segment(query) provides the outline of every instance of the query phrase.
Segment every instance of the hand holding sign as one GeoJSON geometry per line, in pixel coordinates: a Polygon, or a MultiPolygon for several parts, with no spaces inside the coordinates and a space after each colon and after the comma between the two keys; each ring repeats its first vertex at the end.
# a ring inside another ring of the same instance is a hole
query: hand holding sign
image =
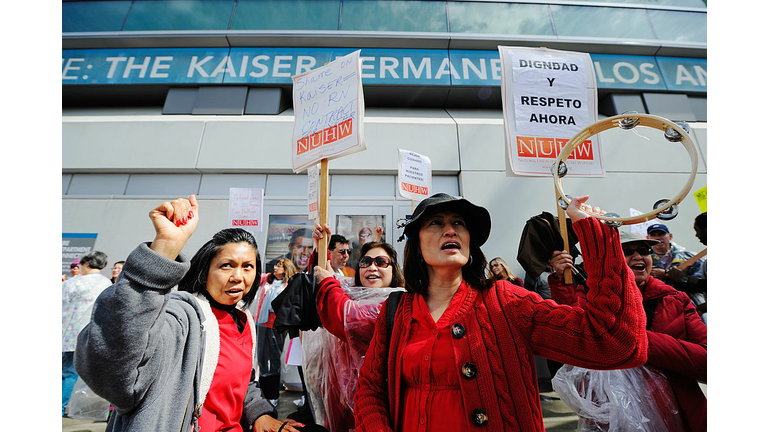
{"type": "MultiPolygon", "coordinates": [[[[299,172],[320,162],[320,174],[318,192],[317,214],[320,224],[327,224],[329,185],[328,160],[365,149],[363,130],[363,115],[364,107],[361,72],[360,49],[314,70],[293,77],[293,101],[295,119],[292,143],[292,163],[294,172],[299,172]]],[[[319,243],[318,254],[318,264],[324,268],[327,258],[328,236],[323,236],[319,243]]]]}

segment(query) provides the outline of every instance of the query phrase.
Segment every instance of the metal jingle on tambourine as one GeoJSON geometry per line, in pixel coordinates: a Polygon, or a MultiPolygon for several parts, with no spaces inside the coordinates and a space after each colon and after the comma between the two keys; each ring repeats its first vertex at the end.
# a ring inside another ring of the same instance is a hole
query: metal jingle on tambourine
{"type": "MultiPolygon", "coordinates": [[[[640,117],[626,117],[618,120],[618,124],[621,129],[628,130],[633,128],[637,126],[640,122],[640,117]]],[[[629,111],[631,112],[626,112],[621,115],[629,115],[636,114],[636,111],[629,111]]]]}
{"type": "MultiPolygon", "coordinates": [[[[564,198],[560,197],[558,199],[558,205],[562,208],[566,210],[569,204],[569,203],[562,199],[564,198]]],[[[573,197],[569,195],[566,195],[566,198],[570,201],[574,200],[573,199],[573,197]]]]}
{"type": "MultiPolygon", "coordinates": [[[[678,208],[677,204],[672,204],[670,207],[663,211],[657,213],[656,218],[663,220],[671,220],[675,218],[678,214],[678,208]]],[[[656,202],[653,207],[654,210],[658,209],[666,204],[670,201],[667,199],[663,199],[656,202]]]]}
{"type": "MultiPolygon", "coordinates": [[[[677,131],[671,127],[666,127],[664,133],[664,135],[667,140],[671,142],[680,142],[683,140],[683,136],[677,131]]],[[[684,122],[676,122],[676,124],[682,128],[686,133],[690,133],[690,128],[688,124],[684,122]]]]}
{"type": "MultiPolygon", "coordinates": [[[[619,220],[603,220],[603,223],[610,227],[617,228],[621,227],[623,224],[623,222],[619,220]]],[[[605,217],[614,218],[618,218],[622,217],[619,214],[615,213],[607,213],[601,216],[605,217]]]]}
{"type": "Polygon", "coordinates": [[[566,165],[563,161],[559,161],[559,165],[557,162],[553,164],[551,168],[551,172],[552,174],[558,176],[556,177],[563,178],[567,174],[568,170],[566,165]]]}

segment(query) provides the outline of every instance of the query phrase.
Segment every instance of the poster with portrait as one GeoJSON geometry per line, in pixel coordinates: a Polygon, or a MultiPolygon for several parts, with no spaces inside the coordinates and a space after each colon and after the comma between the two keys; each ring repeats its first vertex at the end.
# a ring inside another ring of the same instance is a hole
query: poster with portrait
{"type": "Polygon", "coordinates": [[[266,264],[265,272],[270,273],[279,258],[287,258],[291,260],[299,272],[307,271],[310,258],[314,247],[314,243],[312,238],[313,222],[309,220],[306,215],[270,215],[268,227],[267,242],[264,257],[266,264]]]}
{"type": "MultiPolygon", "coordinates": [[[[386,227],[386,217],[383,215],[338,215],[336,219],[335,233],[341,234],[349,240],[350,244],[350,255],[349,260],[346,265],[355,269],[360,257],[360,249],[363,244],[374,240],[377,236],[376,227],[386,227]]],[[[386,242],[386,232],[382,231],[380,241],[386,242]]]]}

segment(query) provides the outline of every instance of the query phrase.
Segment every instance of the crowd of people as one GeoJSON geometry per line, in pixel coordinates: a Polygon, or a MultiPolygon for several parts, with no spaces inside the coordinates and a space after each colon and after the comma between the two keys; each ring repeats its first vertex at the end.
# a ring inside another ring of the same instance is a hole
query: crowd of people
{"type": "MultiPolygon", "coordinates": [[[[194,195],[161,204],[149,212],[155,238],[138,246],[125,260],[114,264],[112,281],[98,273],[108,265],[98,252],[82,256],[77,267],[81,274],[63,283],[63,290],[85,307],[63,300],[64,315],[62,361],[64,414],[66,388],[79,373],[85,383],[114,407],[107,430],[298,431],[469,431],[479,427],[494,431],[544,431],[535,359],[540,356],[553,364],[599,371],[651,368],[670,384],[672,401],[662,415],[678,411],[682,431],[706,431],[706,399],[698,384],[707,382],[706,263],[672,241],[670,230],[663,223],[649,225],[647,237],[612,228],[591,216],[605,213],[587,203],[588,196],[574,198],[566,211],[579,241],[584,279],[567,285],[563,273],[578,265],[569,251],[553,250],[544,274],[516,276],[501,256],[487,261],[481,248],[491,234],[491,214],[484,208],[446,194],[437,194],[420,202],[405,226],[402,268],[394,245],[381,241],[381,227],[358,237],[359,256],[350,268],[350,241],[326,225],[292,231],[288,254],[271,260],[262,275],[262,256],[251,233],[235,228],[219,231],[190,259],[180,252],[194,231],[201,213],[194,195]],[[286,334],[275,329],[274,301],[297,273],[313,273],[315,305],[322,327],[304,334],[303,384],[313,400],[313,420],[279,419],[276,409],[280,388],[280,358],[286,334]],[[328,237],[327,265],[318,267],[318,243],[328,237]]],[[[694,222],[695,235],[706,245],[706,216],[704,212],[694,222]]]]}

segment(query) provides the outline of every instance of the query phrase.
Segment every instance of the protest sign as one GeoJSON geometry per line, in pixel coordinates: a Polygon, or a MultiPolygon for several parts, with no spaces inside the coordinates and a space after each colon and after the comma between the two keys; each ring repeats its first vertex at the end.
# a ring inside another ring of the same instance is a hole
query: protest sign
{"type": "MultiPolygon", "coordinates": [[[[508,175],[551,176],[551,167],[568,141],[582,130],[597,121],[597,91],[595,75],[589,54],[540,48],[509,47],[499,46],[502,69],[501,84],[508,166],[508,175]]],[[[605,177],[601,150],[598,135],[578,145],[568,158],[568,175],[579,177],[605,177]]]]}
{"type": "Polygon", "coordinates": [[[398,165],[398,186],[400,195],[405,198],[413,200],[423,200],[431,195],[431,185],[432,181],[431,168],[431,161],[428,157],[406,150],[398,149],[399,160],[398,165]]]}
{"type": "Polygon", "coordinates": [[[242,228],[253,231],[262,231],[263,203],[263,189],[259,188],[230,188],[229,209],[229,227],[235,227],[242,228]]]}
{"type": "Polygon", "coordinates": [[[319,200],[320,164],[311,165],[307,170],[308,178],[308,212],[309,220],[315,220],[319,218],[318,208],[319,200]]]}
{"type": "Polygon", "coordinates": [[[316,69],[292,77],[293,83],[293,103],[295,120],[292,143],[292,170],[297,173],[324,159],[331,159],[359,151],[365,150],[363,127],[364,104],[362,87],[360,51],[359,50],[316,69]]]}
{"type": "Polygon", "coordinates": [[[97,233],[62,233],[62,274],[70,275],[70,263],[84,254],[92,251],[94,247],[97,236],[97,233]]]}
{"type": "MultiPolygon", "coordinates": [[[[630,232],[640,235],[647,238],[647,227],[656,222],[657,221],[651,220],[652,221],[647,221],[640,223],[629,225],[628,228],[630,232]]],[[[632,208],[629,208],[628,216],[632,217],[641,215],[645,212],[632,208]]]]}
{"type": "Polygon", "coordinates": [[[707,212],[707,186],[705,186],[694,193],[694,196],[699,207],[702,212],[707,212]]]}

